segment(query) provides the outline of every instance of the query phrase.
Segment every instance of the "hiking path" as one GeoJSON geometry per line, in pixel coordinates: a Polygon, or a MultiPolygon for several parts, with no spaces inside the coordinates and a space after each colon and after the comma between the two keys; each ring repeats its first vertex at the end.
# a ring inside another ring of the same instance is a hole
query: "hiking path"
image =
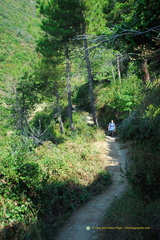
{"type": "Polygon", "coordinates": [[[98,239],[99,235],[99,230],[95,229],[97,226],[102,227],[104,216],[107,210],[115,198],[119,197],[127,188],[127,181],[123,174],[128,164],[128,158],[127,149],[120,143],[115,139],[117,138],[106,137],[106,157],[105,155],[106,161],[106,168],[110,173],[112,177],[112,182],[110,186],[104,191],[102,193],[95,196],[86,204],[73,213],[73,214],[68,220],[64,226],[59,230],[58,234],[54,240],[94,240],[98,239]]]}

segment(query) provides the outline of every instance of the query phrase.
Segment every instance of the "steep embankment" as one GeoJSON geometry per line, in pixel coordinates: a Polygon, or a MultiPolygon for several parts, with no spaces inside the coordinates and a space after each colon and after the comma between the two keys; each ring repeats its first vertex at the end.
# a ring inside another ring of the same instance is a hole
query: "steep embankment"
{"type": "Polygon", "coordinates": [[[98,235],[98,231],[94,228],[102,225],[103,217],[108,207],[110,206],[111,202],[123,192],[124,192],[127,186],[127,181],[122,175],[122,171],[120,170],[125,170],[127,158],[127,149],[121,149],[121,145],[113,138],[107,138],[106,143],[106,167],[112,175],[112,183],[110,187],[105,191],[101,194],[95,197],[84,206],[74,213],[63,228],[59,230],[59,234],[57,235],[56,240],[86,240],[97,239],[98,235]],[[87,225],[89,230],[86,229],[87,225]]]}

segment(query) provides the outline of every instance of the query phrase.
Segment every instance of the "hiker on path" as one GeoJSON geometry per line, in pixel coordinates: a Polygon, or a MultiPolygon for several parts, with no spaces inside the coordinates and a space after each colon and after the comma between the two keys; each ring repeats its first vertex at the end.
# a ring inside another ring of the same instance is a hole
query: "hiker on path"
{"type": "Polygon", "coordinates": [[[113,138],[114,134],[115,130],[116,132],[116,126],[113,120],[111,120],[111,121],[108,125],[108,132],[109,136],[112,136],[113,138]]]}

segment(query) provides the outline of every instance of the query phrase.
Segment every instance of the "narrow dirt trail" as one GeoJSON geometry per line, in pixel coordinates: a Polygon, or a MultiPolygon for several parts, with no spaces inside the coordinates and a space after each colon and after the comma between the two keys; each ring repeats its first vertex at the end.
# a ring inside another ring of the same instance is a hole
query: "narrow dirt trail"
{"type": "Polygon", "coordinates": [[[127,182],[123,175],[121,171],[125,171],[126,164],[127,160],[127,150],[121,147],[120,143],[119,143],[113,138],[108,137],[106,140],[106,167],[112,175],[112,183],[110,187],[101,194],[97,195],[85,205],[75,212],[67,222],[63,228],[59,230],[56,240],[93,240],[98,239],[99,231],[93,228],[98,226],[102,226],[103,219],[107,209],[115,198],[125,191],[127,187],[127,182]],[[91,228],[88,230],[85,228],[87,227],[91,228]]]}

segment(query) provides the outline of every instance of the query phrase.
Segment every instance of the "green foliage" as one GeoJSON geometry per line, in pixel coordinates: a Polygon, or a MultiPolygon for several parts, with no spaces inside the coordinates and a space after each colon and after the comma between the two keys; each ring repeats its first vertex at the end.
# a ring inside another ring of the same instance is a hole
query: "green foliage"
{"type": "MultiPolygon", "coordinates": [[[[1,32],[2,33],[0,37],[1,49],[0,54],[1,58],[0,65],[0,69],[1,103],[3,107],[1,109],[1,124],[3,136],[7,134],[9,139],[9,134],[15,127],[22,130],[25,124],[25,118],[27,114],[27,110],[32,107],[37,100],[33,85],[33,74],[34,68],[38,60],[38,56],[35,49],[36,47],[36,40],[38,36],[40,28],[39,26],[40,20],[36,14],[36,10],[35,1],[26,1],[28,0],[20,1],[11,1],[5,0],[0,3],[0,7],[2,14],[0,18],[1,32]]],[[[2,142],[5,142],[4,138],[2,142]]]]}
{"type": "Polygon", "coordinates": [[[159,196],[160,198],[160,190],[159,192],[160,186],[159,176],[160,166],[159,157],[159,153],[154,151],[152,153],[148,150],[147,152],[147,147],[144,148],[136,145],[136,146],[132,147],[132,164],[130,167],[130,169],[127,174],[128,179],[131,184],[135,190],[136,191],[147,201],[151,199],[152,200],[156,200],[159,196]]]}
{"type": "MultiPolygon", "coordinates": [[[[21,138],[13,135],[7,143],[1,157],[0,166],[1,201],[2,203],[1,214],[2,220],[1,225],[3,228],[3,237],[9,239],[9,234],[12,229],[16,228],[16,235],[17,239],[25,239],[29,237],[32,239],[39,239],[39,237],[46,239],[51,239],[57,230],[70,214],[82,204],[89,200],[95,194],[99,193],[110,184],[110,175],[101,167],[100,151],[94,147],[94,151],[91,146],[95,143],[96,139],[101,139],[104,135],[103,131],[96,130],[92,129],[92,134],[89,134],[89,130],[86,126],[87,133],[74,135],[76,136],[67,137],[66,141],[58,145],[55,145],[49,141],[44,142],[41,146],[34,148],[33,141],[23,136],[21,138]]],[[[12,238],[16,236],[13,233],[12,238]]]]}
{"type": "MultiPolygon", "coordinates": [[[[159,14],[159,12],[158,3],[153,1],[148,2],[144,1],[140,2],[138,0],[134,0],[134,13],[129,23],[132,26],[130,27],[135,26],[135,29],[138,30],[140,29],[142,31],[152,27],[157,26],[159,25],[159,21],[158,21],[157,17],[159,14]],[[139,16],[139,20],[138,18],[139,16]]],[[[142,36],[143,40],[145,37],[150,37],[154,35],[152,34],[149,33],[144,36],[142,36]]],[[[149,44],[148,39],[144,40],[149,44]]],[[[140,42],[142,39],[139,39],[140,42]]]]}
{"type": "Polygon", "coordinates": [[[141,1],[137,0],[123,1],[112,1],[108,0],[104,8],[104,12],[106,15],[106,26],[112,30],[111,36],[111,42],[113,43],[112,48],[114,49],[118,49],[122,52],[134,53],[134,59],[137,63],[137,66],[139,66],[139,61],[143,62],[144,59],[147,59],[150,67],[152,78],[156,79],[155,72],[152,76],[152,71],[156,72],[157,77],[159,74],[159,69],[157,72],[158,67],[159,51],[159,15],[160,13],[157,1],[141,1]],[[112,41],[113,34],[114,36],[114,44],[112,41]]]}
{"type": "Polygon", "coordinates": [[[94,0],[90,1],[84,0],[85,10],[85,18],[87,25],[87,32],[88,34],[97,35],[104,34],[104,32],[106,32],[105,24],[106,24],[105,16],[103,12],[103,8],[105,4],[105,1],[101,0],[94,0]]]}
{"type": "Polygon", "coordinates": [[[77,94],[74,101],[78,109],[82,110],[83,111],[90,111],[91,109],[90,105],[89,92],[89,88],[88,84],[83,84],[85,85],[80,86],[77,92],[77,94]]]}
{"type": "Polygon", "coordinates": [[[149,87],[145,90],[149,93],[147,95],[141,104],[141,108],[127,119],[122,122],[121,126],[119,126],[119,135],[124,141],[128,140],[134,143],[132,147],[132,163],[131,168],[128,172],[128,178],[131,184],[137,192],[141,194],[145,200],[151,199],[156,200],[160,196],[159,187],[159,176],[160,164],[159,159],[160,143],[160,121],[159,106],[160,102],[159,95],[159,91],[160,87],[159,84],[152,84],[154,85],[149,87]]]}
{"type": "MultiPolygon", "coordinates": [[[[43,33],[40,41],[40,26],[41,16],[36,16],[36,1],[4,0],[0,5],[1,10],[0,25],[1,34],[0,39],[1,44],[0,61],[0,80],[2,97],[0,110],[2,111],[0,122],[1,126],[0,145],[0,187],[2,210],[0,214],[3,237],[5,239],[16,239],[20,240],[33,239],[52,239],[54,234],[70,214],[74,210],[110,184],[110,176],[101,166],[100,152],[96,147],[96,141],[104,140],[105,135],[103,131],[95,128],[86,123],[88,113],[73,112],[75,131],[70,134],[67,113],[66,85],[64,81],[64,50],[68,42],[82,32],[82,24],[85,18],[88,34],[102,34],[119,33],[119,26],[125,29],[131,27],[138,31],[144,31],[157,25],[159,9],[157,3],[136,0],[132,1],[84,1],[85,10],[82,1],[56,0],[47,1],[40,0],[38,6],[43,16],[42,27],[43,33]],[[59,119],[61,111],[67,134],[61,135],[59,129],[59,119]],[[32,112],[36,103],[41,103],[45,101],[49,104],[38,112],[37,108],[32,112]],[[40,55],[36,53],[36,42],[38,38],[38,50],[48,57],[40,63],[40,55]],[[15,126],[20,130],[22,135],[14,135],[15,126]],[[106,10],[102,12],[104,5],[106,5],[106,10]],[[113,24],[115,28],[109,29],[113,24]]],[[[115,57],[117,53],[113,49],[107,50],[107,44],[98,44],[91,35],[89,45],[93,77],[95,81],[94,88],[96,95],[96,105],[102,125],[111,119],[120,121],[130,114],[130,118],[123,122],[119,130],[119,136],[124,140],[131,140],[139,144],[133,152],[133,164],[128,176],[129,180],[136,191],[142,194],[145,200],[159,198],[159,180],[158,176],[159,170],[159,160],[158,153],[160,149],[159,100],[159,87],[149,88],[142,92],[140,82],[135,75],[136,69],[128,59],[120,63],[122,82],[117,82],[117,65],[115,57]],[[137,106],[144,95],[143,103],[140,110],[136,110],[137,106]]],[[[122,41],[117,40],[115,46],[119,48],[121,53],[127,50],[138,53],[135,57],[142,53],[149,59],[150,70],[154,80],[158,75],[158,49],[159,39],[157,29],[135,37],[126,34],[122,41]],[[140,44],[145,44],[145,48],[139,48],[140,44]]],[[[90,110],[88,87],[85,83],[86,76],[84,72],[83,51],[76,46],[77,41],[73,41],[68,47],[71,56],[73,81],[72,81],[76,105],[80,109],[90,110]]],[[[103,41],[104,35],[97,38],[103,41]]],[[[109,44],[110,49],[114,45],[109,44]]]]}
{"type": "Polygon", "coordinates": [[[41,96],[42,94],[41,99],[45,99],[49,100],[52,98],[54,99],[57,93],[59,96],[59,98],[62,98],[62,93],[64,96],[64,89],[66,86],[64,75],[64,68],[63,64],[60,64],[60,60],[59,60],[56,58],[43,58],[35,70],[34,83],[34,87],[36,88],[36,92],[40,94],[41,96]]]}
{"type": "MultiPolygon", "coordinates": [[[[10,118],[11,114],[11,112],[9,108],[8,108],[6,104],[2,104],[1,102],[0,109],[1,114],[0,117],[0,124],[1,128],[0,126],[1,133],[0,137],[3,138],[1,137],[6,136],[7,132],[9,132],[10,129],[11,131],[11,125],[12,119],[10,118]]],[[[2,145],[2,142],[1,143],[2,145]]]]}
{"type": "Polygon", "coordinates": [[[160,127],[159,122],[160,117],[159,112],[159,103],[160,105],[159,91],[160,87],[159,84],[151,84],[153,85],[147,87],[146,90],[146,96],[143,100],[143,103],[141,103],[141,107],[139,109],[129,116],[129,118],[123,121],[120,127],[120,137],[123,139],[137,141],[137,142],[145,145],[147,143],[145,142],[150,142],[150,149],[156,149],[156,152],[159,148],[159,141],[160,137],[159,128],[160,127]]]}
{"type": "Polygon", "coordinates": [[[3,3],[0,3],[1,11],[3,13],[0,19],[1,27],[1,32],[3,32],[0,37],[1,47],[1,69],[0,73],[2,78],[0,79],[6,82],[6,84],[10,83],[22,74],[27,71],[31,70],[36,61],[37,55],[35,51],[35,42],[38,35],[39,29],[39,20],[36,15],[35,1],[29,1],[24,0],[23,2],[19,1],[12,1],[4,0],[3,3]],[[11,70],[8,72],[8,68],[11,70]]]}
{"type": "Polygon", "coordinates": [[[102,129],[97,129],[97,127],[92,124],[94,123],[88,123],[87,121],[88,113],[86,112],[76,112],[73,114],[73,118],[75,126],[75,132],[71,134],[71,136],[76,138],[80,136],[85,139],[83,140],[85,141],[89,141],[87,140],[91,139],[89,140],[94,139],[98,141],[99,140],[105,139],[105,135],[102,129]]]}
{"type": "Polygon", "coordinates": [[[139,80],[138,80],[136,76],[132,76],[130,77],[122,80],[122,82],[114,82],[107,86],[97,90],[98,94],[97,99],[97,105],[100,112],[105,110],[105,116],[104,114],[105,121],[107,120],[109,121],[116,116],[116,120],[119,121],[123,119],[137,107],[142,97],[140,90],[141,89],[139,80]]]}
{"type": "Polygon", "coordinates": [[[43,16],[42,27],[43,31],[46,33],[39,42],[39,46],[38,47],[39,51],[43,52],[44,55],[53,56],[55,51],[56,52],[61,51],[66,48],[66,43],[67,43],[74,38],[73,37],[81,31],[81,23],[83,22],[82,11],[82,6],[79,1],[71,0],[73,1],[65,0],[53,0],[47,3],[44,1],[39,1],[39,6],[40,12],[43,16]]]}
{"type": "Polygon", "coordinates": [[[34,79],[33,74],[31,74],[29,75],[26,71],[23,76],[19,78],[18,82],[16,85],[16,90],[11,99],[6,99],[6,103],[8,104],[12,104],[11,110],[12,114],[13,121],[11,122],[17,127],[15,128],[19,130],[22,132],[23,132],[25,127],[26,127],[26,121],[29,111],[29,110],[33,109],[35,103],[38,102],[38,98],[37,93],[35,87],[34,79]]]}
{"type": "Polygon", "coordinates": [[[107,83],[115,81],[116,77],[117,79],[116,62],[116,54],[118,54],[118,51],[117,53],[112,50],[114,49],[107,49],[107,45],[103,45],[103,47],[100,47],[93,50],[92,51],[90,55],[91,56],[90,58],[92,65],[94,80],[98,81],[101,83],[107,83]]]}
{"type": "Polygon", "coordinates": [[[31,135],[33,138],[35,144],[38,145],[44,142],[45,141],[51,141],[55,143],[56,141],[56,135],[55,130],[56,118],[54,118],[54,115],[56,115],[56,111],[54,112],[50,105],[49,107],[47,107],[42,111],[36,113],[32,119],[29,124],[29,131],[31,135]]]}
{"type": "Polygon", "coordinates": [[[31,143],[22,143],[18,137],[12,137],[8,143],[6,155],[5,153],[1,158],[0,165],[1,174],[0,177],[1,181],[0,184],[1,186],[0,191],[2,203],[1,216],[3,220],[1,224],[5,225],[10,224],[16,222],[21,223],[25,222],[27,224],[33,221],[34,217],[32,211],[33,204],[31,199],[34,195],[34,193],[38,188],[43,177],[40,169],[38,164],[33,162],[36,159],[30,151],[31,143]],[[32,157],[32,160],[29,159],[32,157]]]}
{"type": "Polygon", "coordinates": [[[109,0],[105,2],[103,10],[105,15],[107,26],[112,27],[117,24],[119,24],[123,22],[125,20],[126,22],[131,18],[132,14],[132,7],[134,0],[126,1],[120,1],[122,0],[115,1],[109,0]]]}

